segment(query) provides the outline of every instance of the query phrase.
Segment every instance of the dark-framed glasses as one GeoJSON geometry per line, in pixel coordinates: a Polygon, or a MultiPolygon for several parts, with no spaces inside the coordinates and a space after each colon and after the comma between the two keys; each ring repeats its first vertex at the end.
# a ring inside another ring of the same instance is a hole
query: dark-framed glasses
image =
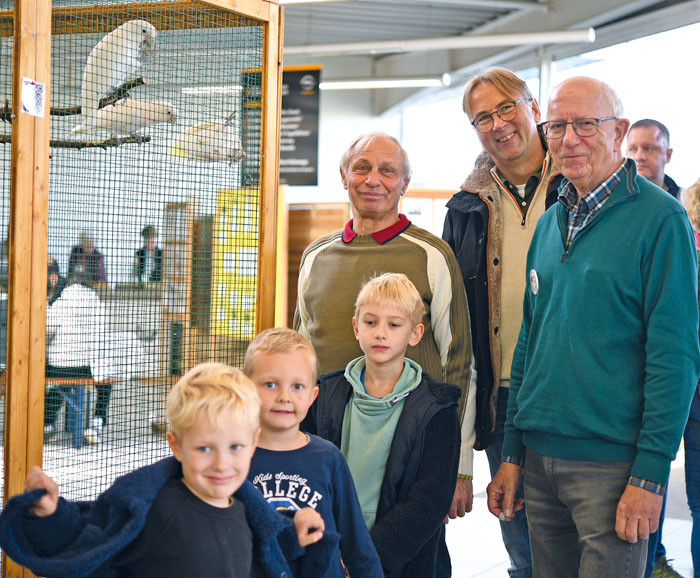
{"type": "Polygon", "coordinates": [[[566,131],[567,125],[572,125],[574,131],[578,136],[585,137],[594,136],[598,131],[598,126],[600,122],[611,120],[616,120],[620,117],[612,116],[613,117],[593,118],[583,118],[568,122],[562,121],[547,121],[540,123],[545,138],[550,139],[558,139],[563,137],[566,131]]]}
{"type": "Polygon", "coordinates": [[[507,101],[501,104],[496,110],[491,113],[485,113],[477,116],[471,123],[474,128],[480,132],[485,133],[491,131],[494,125],[494,121],[493,116],[496,115],[503,121],[511,121],[517,116],[517,104],[526,101],[532,100],[532,98],[521,98],[513,101],[507,101]]]}

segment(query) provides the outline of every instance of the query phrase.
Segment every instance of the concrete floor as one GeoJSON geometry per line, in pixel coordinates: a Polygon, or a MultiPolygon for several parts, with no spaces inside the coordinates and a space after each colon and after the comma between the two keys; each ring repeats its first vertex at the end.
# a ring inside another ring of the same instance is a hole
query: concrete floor
{"type": "MultiPolygon", "coordinates": [[[[485,490],[490,478],[487,460],[484,452],[475,452],[474,506],[472,512],[463,518],[449,522],[447,530],[447,542],[452,560],[454,578],[508,578],[509,559],[502,542],[498,520],[487,511],[485,490]]],[[[667,558],[672,559],[672,567],[685,578],[692,578],[693,574],[690,547],[691,521],[686,499],[684,475],[684,453],[682,448],[672,466],[665,523],[663,529],[663,542],[667,551],[667,558]]]]}

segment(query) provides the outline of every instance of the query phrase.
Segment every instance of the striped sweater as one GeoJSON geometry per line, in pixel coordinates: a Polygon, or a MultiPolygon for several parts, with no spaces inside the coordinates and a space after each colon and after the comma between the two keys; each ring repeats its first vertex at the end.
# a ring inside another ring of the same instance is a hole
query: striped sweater
{"type": "Polygon", "coordinates": [[[420,364],[424,371],[439,380],[458,385],[462,391],[459,410],[462,423],[462,457],[460,461],[460,474],[472,475],[471,450],[474,442],[475,386],[471,387],[476,376],[473,365],[469,313],[460,271],[453,252],[443,240],[410,223],[402,214],[399,221],[387,229],[370,235],[357,235],[352,230],[352,221],[342,230],[318,239],[305,250],[300,266],[297,307],[293,326],[312,343],[318,355],[320,374],[339,369],[363,354],[354,336],[351,322],[354,312],[354,303],[363,283],[380,274],[387,272],[403,273],[409,277],[421,295],[426,308],[424,337],[418,345],[408,348],[406,356],[420,364]]]}

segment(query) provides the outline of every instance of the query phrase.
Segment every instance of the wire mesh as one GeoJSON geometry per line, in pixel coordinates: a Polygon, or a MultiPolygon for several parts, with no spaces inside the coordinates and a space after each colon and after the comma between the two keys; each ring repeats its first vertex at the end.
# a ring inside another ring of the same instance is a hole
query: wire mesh
{"type": "MultiPolygon", "coordinates": [[[[111,484],[115,477],[166,455],[164,402],[167,391],[182,373],[198,362],[215,359],[239,366],[255,327],[260,185],[260,104],[264,33],[263,23],[195,1],[84,4],[54,0],[52,14],[51,143],[48,240],[49,261],[44,469],[57,481],[66,499],[92,499],[111,484]]],[[[10,217],[10,122],[0,122],[0,231],[5,239],[10,217]]],[[[11,100],[13,39],[0,37],[0,99],[11,100]]]]}

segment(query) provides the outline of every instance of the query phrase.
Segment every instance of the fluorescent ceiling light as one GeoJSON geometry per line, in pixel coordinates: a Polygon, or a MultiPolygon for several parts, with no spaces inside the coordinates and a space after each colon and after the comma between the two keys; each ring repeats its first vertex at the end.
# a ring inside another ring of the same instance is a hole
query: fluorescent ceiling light
{"type": "Polygon", "coordinates": [[[345,80],[334,80],[322,81],[318,87],[322,90],[348,90],[371,89],[412,88],[437,87],[450,86],[451,79],[449,74],[445,74],[441,77],[431,77],[419,78],[415,77],[403,78],[388,78],[345,80]]]}
{"type": "Polygon", "coordinates": [[[226,86],[211,86],[189,87],[182,88],[181,93],[184,94],[194,95],[201,94],[227,94],[241,92],[244,88],[240,85],[230,85],[226,86]]]}
{"type": "Polygon", "coordinates": [[[285,56],[302,55],[317,55],[378,54],[473,48],[530,45],[590,43],[595,41],[595,32],[593,27],[579,30],[547,31],[527,33],[474,35],[381,41],[293,46],[284,47],[285,56]]]}
{"type": "Polygon", "coordinates": [[[341,1],[343,0],[278,0],[280,4],[294,4],[303,3],[322,2],[341,1]]]}

